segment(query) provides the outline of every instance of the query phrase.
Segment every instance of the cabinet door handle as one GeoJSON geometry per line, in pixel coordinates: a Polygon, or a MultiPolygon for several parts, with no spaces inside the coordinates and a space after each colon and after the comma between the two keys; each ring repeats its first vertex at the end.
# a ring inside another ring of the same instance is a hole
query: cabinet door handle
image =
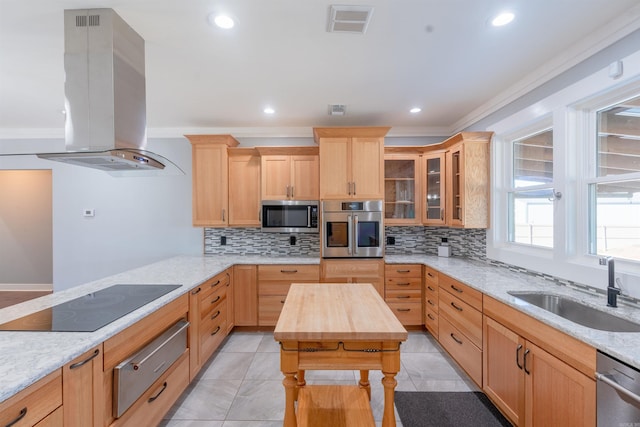
{"type": "Polygon", "coordinates": [[[18,416],[13,420],[7,424],[6,423],[6,427],[10,427],[16,424],[26,416],[27,412],[27,407],[24,407],[20,412],[18,416]]]}
{"type": "Polygon", "coordinates": [[[530,352],[530,349],[528,349],[524,352],[523,363],[523,368],[526,374],[530,376],[530,372],[527,368],[527,357],[530,352]]]}
{"type": "Polygon", "coordinates": [[[191,292],[192,295],[196,295],[200,292],[201,292],[202,289],[199,286],[197,289],[191,292]]]}
{"type": "Polygon", "coordinates": [[[283,304],[285,303],[285,300],[283,300],[279,301],[283,304]]]}
{"type": "Polygon", "coordinates": [[[432,292],[435,292],[435,289],[428,285],[427,288],[429,290],[432,292]]]}
{"type": "Polygon", "coordinates": [[[215,331],[212,332],[211,335],[212,336],[216,334],[220,331],[221,327],[222,326],[218,326],[215,331]]]}
{"type": "Polygon", "coordinates": [[[463,311],[463,308],[462,308],[458,306],[453,302],[451,302],[450,305],[457,310],[461,312],[463,311]]]}
{"type": "Polygon", "coordinates": [[[225,209],[222,209],[222,222],[226,221],[225,220],[225,209]]]}
{"type": "Polygon", "coordinates": [[[221,313],[221,312],[219,309],[216,313],[211,316],[211,320],[212,320],[218,317],[221,313]]]}
{"type": "Polygon", "coordinates": [[[221,299],[221,296],[219,295],[215,298],[217,299],[212,300],[211,303],[212,304],[216,303],[217,302],[221,299]]]}
{"type": "Polygon", "coordinates": [[[519,361],[519,354],[523,347],[523,345],[521,344],[519,344],[516,349],[516,364],[521,371],[523,368],[519,361]]]}
{"type": "Polygon", "coordinates": [[[427,275],[430,277],[435,278],[435,277],[431,272],[427,272],[427,275]]]}
{"type": "Polygon", "coordinates": [[[291,193],[290,197],[293,198],[294,198],[294,186],[289,187],[291,188],[291,193]]]}
{"type": "Polygon", "coordinates": [[[461,345],[464,343],[456,337],[453,333],[450,333],[451,338],[457,343],[460,345],[461,345]]]}
{"type": "Polygon", "coordinates": [[[167,382],[165,381],[161,389],[156,395],[151,397],[148,399],[148,403],[152,403],[154,401],[164,392],[167,387],[167,382]]]}
{"type": "Polygon", "coordinates": [[[444,219],[444,209],[441,208],[440,211],[440,220],[443,221],[444,219]]]}
{"type": "Polygon", "coordinates": [[[431,300],[427,300],[428,304],[430,304],[430,305],[435,307],[435,303],[432,301],[431,300]]]}
{"type": "Polygon", "coordinates": [[[211,284],[211,288],[212,288],[220,284],[220,280],[216,281],[216,282],[211,284]]]}
{"type": "Polygon", "coordinates": [[[290,274],[299,272],[298,271],[297,269],[289,270],[285,270],[281,269],[280,272],[283,273],[290,274]]]}
{"type": "Polygon", "coordinates": [[[408,269],[404,270],[395,270],[399,273],[408,273],[411,271],[408,269]]]}
{"type": "Polygon", "coordinates": [[[429,313],[428,312],[427,317],[433,321],[437,320],[429,313]]]}
{"type": "Polygon", "coordinates": [[[450,285],[451,288],[455,291],[459,293],[463,293],[463,290],[459,288],[458,288],[454,285],[450,285]]]}
{"type": "Polygon", "coordinates": [[[76,369],[86,364],[99,355],[100,351],[99,349],[96,349],[93,354],[86,359],[82,361],[73,364],[69,367],[71,370],[76,369]]]}
{"type": "Polygon", "coordinates": [[[353,182],[353,194],[355,197],[356,193],[356,184],[357,183],[353,182]]]}
{"type": "Polygon", "coordinates": [[[404,282],[406,283],[397,283],[397,286],[410,286],[410,283],[408,282],[404,282]]]}

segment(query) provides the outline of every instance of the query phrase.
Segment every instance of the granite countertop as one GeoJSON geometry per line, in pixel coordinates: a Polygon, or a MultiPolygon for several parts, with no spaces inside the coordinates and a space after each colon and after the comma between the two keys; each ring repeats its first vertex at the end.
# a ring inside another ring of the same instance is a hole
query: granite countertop
{"type": "Polygon", "coordinates": [[[551,326],[635,367],[640,369],[640,333],[602,331],[582,326],[538,307],[527,303],[507,293],[509,291],[521,291],[550,292],[557,295],[566,296],[603,311],[640,324],[640,308],[621,303],[616,308],[606,307],[606,296],[574,289],[570,287],[556,284],[540,277],[513,271],[486,263],[462,258],[413,255],[394,255],[385,257],[385,263],[414,263],[427,265],[449,276],[546,324],[551,326]]]}
{"type": "MultiPolygon", "coordinates": [[[[0,324],[116,284],[181,284],[181,287],[165,295],[94,332],[14,332],[0,331],[0,403],[146,316],[179,297],[210,278],[236,264],[320,264],[319,257],[287,257],[237,256],[179,256],[125,272],[0,310],[0,324]]],[[[640,367],[640,333],[612,333],[583,327],[532,305],[526,304],[506,292],[516,290],[550,291],[560,295],[566,295],[603,310],[640,323],[640,308],[622,305],[617,308],[607,308],[604,296],[591,294],[555,284],[544,279],[479,262],[461,258],[442,258],[434,256],[408,255],[391,255],[384,258],[387,263],[413,263],[427,265],[531,316],[636,367],[640,367]]]]}

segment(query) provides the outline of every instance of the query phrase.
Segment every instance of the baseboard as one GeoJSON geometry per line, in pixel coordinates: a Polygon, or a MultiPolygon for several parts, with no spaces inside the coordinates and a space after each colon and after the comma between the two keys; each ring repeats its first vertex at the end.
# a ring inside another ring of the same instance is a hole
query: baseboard
{"type": "Polygon", "coordinates": [[[0,283],[0,291],[15,291],[36,292],[40,292],[53,291],[53,284],[20,284],[0,283]]]}

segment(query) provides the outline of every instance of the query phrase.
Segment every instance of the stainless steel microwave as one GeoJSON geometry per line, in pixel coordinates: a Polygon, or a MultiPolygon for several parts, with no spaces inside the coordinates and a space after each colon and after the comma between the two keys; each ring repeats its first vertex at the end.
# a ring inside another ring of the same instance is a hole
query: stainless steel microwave
{"type": "Polygon", "coordinates": [[[261,230],[267,232],[300,233],[319,233],[319,228],[318,221],[319,201],[276,200],[266,200],[262,201],[261,216],[261,230]]]}

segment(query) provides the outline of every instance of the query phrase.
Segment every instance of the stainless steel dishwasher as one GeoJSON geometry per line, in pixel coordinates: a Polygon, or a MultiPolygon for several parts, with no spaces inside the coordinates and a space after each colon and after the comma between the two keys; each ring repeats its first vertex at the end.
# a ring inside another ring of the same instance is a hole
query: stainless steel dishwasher
{"type": "Polygon", "coordinates": [[[602,427],[640,427],[640,371],[603,353],[598,352],[596,376],[597,382],[597,426],[602,427]]]}

